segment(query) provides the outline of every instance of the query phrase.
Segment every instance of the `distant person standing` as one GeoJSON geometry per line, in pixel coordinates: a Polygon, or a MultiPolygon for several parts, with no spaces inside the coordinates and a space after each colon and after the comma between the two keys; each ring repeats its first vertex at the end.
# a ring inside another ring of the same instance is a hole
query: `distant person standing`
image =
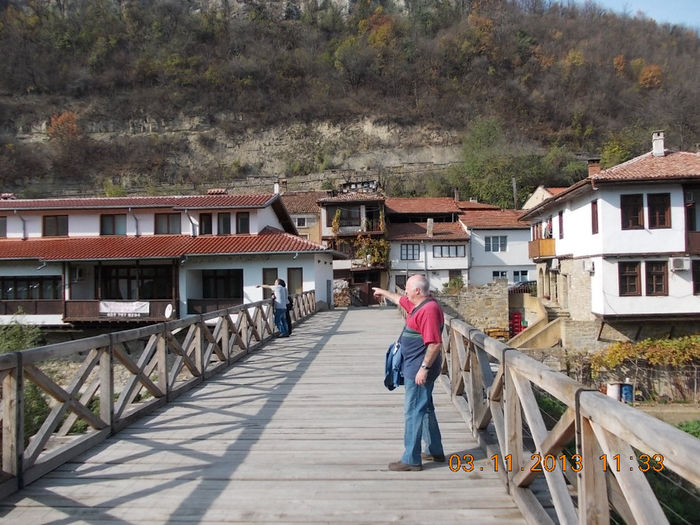
{"type": "MultiPolygon", "coordinates": [[[[292,323],[290,311],[291,309],[292,301],[289,296],[289,292],[287,289],[288,299],[287,306],[285,310],[288,333],[291,337],[292,331],[292,323]]],[[[278,279],[280,285],[286,288],[286,282],[282,279],[278,279]]]]}
{"type": "Polygon", "coordinates": [[[271,290],[274,298],[274,321],[279,333],[279,337],[288,337],[289,333],[286,318],[288,296],[286,288],[280,284],[280,280],[276,279],[273,285],[269,285],[261,284],[256,286],[259,288],[266,288],[271,290]]]}
{"type": "Polygon", "coordinates": [[[405,451],[400,461],[389,463],[388,468],[393,471],[415,471],[422,470],[422,460],[445,462],[445,457],[440,432],[435,412],[432,395],[434,383],[440,373],[441,357],[442,329],[444,322],[444,314],[438,302],[430,295],[428,281],[423,275],[413,275],[406,281],[406,295],[404,296],[379,288],[373,288],[375,297],[384,297],[399,305],[407,312],[406,325],[400,340],[400,348],[404,358],[403,365],[403,372],[405,388],[405,404],[404,408],[405,424],[404,441],[405,451]],[[426,452],[421,454],[421,440],[426,443],[426,452]]]}

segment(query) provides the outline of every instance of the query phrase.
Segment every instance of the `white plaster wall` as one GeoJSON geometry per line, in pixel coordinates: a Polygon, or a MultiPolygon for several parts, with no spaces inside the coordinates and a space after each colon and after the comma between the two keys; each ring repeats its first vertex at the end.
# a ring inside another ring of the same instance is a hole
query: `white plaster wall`
{"type": "Polygon", "coordinates": [[[493,281],[493,271],[506,271],[508,282],[513,284],[514,280],[513,271],[528,270],[528,279],[535,280],[535,264],[529,259],[528,250],[528,245],[530,238],[530,229],[512,229],[480,229],[470,230],[471,262],[469,270],[469,283],[473,285],[484,285],[493,281]],[[485,237],[507,236],[507,246],[505,252],[486,252],[485,247],[485,237]]]}
{"type": "Polygon", "coordinates": [[[257,233],[267,226],[283,229],[283,228],[279,220],[272,207],[261,208],[263,209],[241,210],[236,211],[249,211],[250,223],[250,233],[257,233]]]}
{"type": "MultiPolygon", "coordinates": [[[[328,254],[318,254],[314,257],[315,265],[314,263],[313,288],[315,291],[317,302],[324,302],[329,305],[332,305],[332,296],[329,296],[327,292],[327,282],[330,281],[331,285],[331,295],[332,293],[333,271],[333,263],[332,256],[328,254]]],[[[306,281],[306,272],[304,269],[304,277],[306,281]]],[[[304,289],[306,292],[306,283],[304,289]]]]}
{"type": "MultiPolygon", "coordinates": [[[[605,254],[663,252],[685,252],[685,216],[682,187],[676,183],[663,185],[639,185],[613,188],[605,187],[568,202],[552,211],[553,236],[555,240],[556,254],[577,257],[605,254]],[[621,225],[620,198],[621,194],[640,194],[644,194],[644,218],[645,228],[637,230],[622,230],[621,225]],[[671,228],[655,229],[648,229],[648,216],[647,197],[648,193],[671,193],[671,228]],[[597,199],[598,206],[599,233],[594,235],[591,230],[591,202],[597,199]],[[558,210],[564,210],[564,239],[559,239],[558,210]]],[[[542,223],[546,223],[547,216],[540,219],[542,223]]]]}
{"type": "Polygon", "coordinates": [[[180,312],[184,315],[187,310],[186,301],[188,297],[201,299],[202,287],[200,271],[206,269],[243,269],[243,286],[244,304],[263,300],[263,289],[255,287],[262,282],[262,268],[276,267],[281,278],[287,280],[287,268],[302,268],[303,278],[303,291],[316,290],[317,300],[327,301],[325,290],[325,279],[332,279],[332,260],[330,255],[322,254],[301,254],[294,260],[292,254],[240,257],[191,257],[181,266],[179,278],[180,296],[180,312]],[[322,288],[317,288],[318,282],[323,282],[322,288]]]}
{"type": "Polygon", "coordinates": [[[29,323],[33,325],[46,326],[68,325],[64,322],[63,324],[62,315],[36,315],[15,317],[11,315],[0,315],[0,325],[6,325],[16,321],[22,323],[29,323]]]}
{"type": "MultiPolygon", "coordinates": [[[[23,232],[23,224],[22,219],[24,219],[24,227],[26,230],[27,237],[41,237],[42,233],[42,216],[32,212],[27,212],[21,211],[16,215],[9,215],[7,221],[8,237],[15,237],[22,238],[23,232]]],[[[70,219],[69,221],[69,229],[70,227],[70,219]]]]}
{"type": "MultiPolygon", "coordinates": [[[[428,280],[431,291],[441,291],[444,285],[446,285],[449,281],[449,270],[431,270],[426,273],[422,269],[416,270],[408,270],[408,277],[416,274],[427,275],[428,280]]],[[[396,290],[396,275],[406,275],[406,271],[398,271],[394,270],[390,273],[389,278],[388,289],[392,291],[396,290]]],[[[465,283],[467,282],[467,275],[466,271],[462,271],[462,277],[465,283]]]]}
{"type": "Polygon", "coordinates": [[[3,213],[6,218],[7,238],[22,238],[23,233],[22,226],[22,222],[19,215],[12,214],[11,212],[3,213]]]}
{"type": "MultiPolygon", "coordinates": [[[[593,299],[592,303],[594,312],[609,315],[690,313],[697,314],[700,310],[700,297],[692,294],[692,276],[690,271],[674,272],[669,271],[668,280],[668,296],[646,296],[645,269],[644,260],[640,258],[641,263],[641,284],[642,296],[620,297],[619,290],[617,258],[602,259],[600,265],[600,281],[595,280],[596,285],[599,281],[602,286],[593,288],[593,299]]],[[[654,257],[649,260],[665,260],[662,258],[654,257]]],[[[596,263],[596,277],[599,271],[596,263]]],[[[628,262],[635,259],[624,259],[628,262]]]]}
{"type": "Polygon", "coordinates": [[[685,211],[683,201],[683,192],[680,185],[656,185],[654,186],[641,186],[605,192],[604,204],[599,204],[599,215],[603,240],[603,253],[637,253],[660,252],[685,252],[685,211]],[[619,207],[620,194],[644,193],[644,218],[645,228],[640,230],[622,230],[619,207]],[[671,229],[648,229],[647,193],[665,193],[671,192],[671,229]]]}
{"type": "Polygon", "coordinates": [[[45,264],[45,266],[37,261],[12,262],[4,261],[0,263],[0,275],[5,276],[62,276],[63,268],[62,263],[53,262],[45,264]]]}
{"type": "Polygon", "coordinates": [[[417,272],[422,272],[434,270],[466,270],[469,265],[469,247],[467,241],[457,242],[426,242],[394,241],[390,243],[390,252],[389,256],[392,269],[400,270],[407,270],[417,272]],[[433,245],[457,245],[465,247],[465,257],[433,257],[433,245]],[[403,260],[400,258],[401,254],[401,244],[419,244],[420,248],[420,258],[416,260],[403,260]]]}
{"type": "Polygon", "coordinates": [[[509,284],[514,284],[514,270],[524,270],[528,272],[527,276],[527,280],[536,280],[535,264],[527,264],[529,265],[515,266],[472,266],[469,270],[469,284],[471,285],[482,286],[491,282],[494,280],[493,275],[493,271],[506,271],[507,277],[506,277],[509,284]]]}

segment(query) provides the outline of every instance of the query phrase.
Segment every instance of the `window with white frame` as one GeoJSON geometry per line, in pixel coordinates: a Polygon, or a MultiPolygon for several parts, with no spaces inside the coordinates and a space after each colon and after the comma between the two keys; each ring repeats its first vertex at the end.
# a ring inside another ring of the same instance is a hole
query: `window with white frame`
{"type": "Polygon", "coordinates": [[[433,257],[438,258],[448,258],[465,257],[466,250],[464,245],[434,245],[433,248],[433,257]]]}
{"type": "Polygon", "coordinates": [[[514,271],[513,272],[513,282],[517,283],[522,282],[527,282],[528,280],[528,271],[526,270],[516,270],[514,271]]]}
{"type": "Polygon", "coordinates": [[[485,251],[489,252],[502,252],[506,251],[507,247],[507,236],[485,236],[485,251]]]}
{"type": "Polygon", "coordinates": [[[507,279],[507,271],[492,271],[492,277],[494,280],[504,278],[502,279],[507,279]]]}
{"type": "Polygon", "coordinates": [[[303,228],[307,226],[307,221],[306,217],[296,217],[295,222],[296,220],[296,227],[301,227],[303,228]]]}
{"type": "Polygon", "coordinates": [[[400,256],[401,260],[420,260],[420,244],[401,244],[400,256]]]}

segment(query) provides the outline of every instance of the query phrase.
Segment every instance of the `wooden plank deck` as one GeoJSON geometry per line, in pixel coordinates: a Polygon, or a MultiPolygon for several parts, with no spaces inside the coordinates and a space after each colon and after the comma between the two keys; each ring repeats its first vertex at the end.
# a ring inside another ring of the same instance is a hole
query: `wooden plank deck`
{"type": "Polygon", "coordinates": [[[228,370],[148,417],[143,418],[85,454],[0,502],[0,522],[20,524],[51,523],[367,523],[525,523],[523,518],[494,471],[492,462],[484,457],[446,393],[436,384],[436,407],[447,454],[472,454],[479,458],[474,472],[452,472],[446,464],[427,464],[422,472],[390,472],[386,464],[401,457],[403,436],[403,389],[389,393],[382,385],[384,351],[401,330],[402,320],[393,308],[364,308],[318,313],[297,328],[290,339],[276,339],[228,370]]]}

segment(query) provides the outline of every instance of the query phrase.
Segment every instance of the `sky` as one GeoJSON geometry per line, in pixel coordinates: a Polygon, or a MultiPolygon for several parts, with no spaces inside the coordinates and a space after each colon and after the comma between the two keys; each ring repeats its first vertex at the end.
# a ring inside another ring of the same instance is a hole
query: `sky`
{"type": "MultiPolygon", "coordinates": [[[[700,32],[700,0],[594,0],[595,3],[602,7],[617,13],[623,13],[633,17],[639,11],[643,12],[647,17],[655,19],[659,23],[668,23],[682,25],[692,28],[700,32]]],[[[578,0],[582,5],[584,0],[578,0]]]]}

